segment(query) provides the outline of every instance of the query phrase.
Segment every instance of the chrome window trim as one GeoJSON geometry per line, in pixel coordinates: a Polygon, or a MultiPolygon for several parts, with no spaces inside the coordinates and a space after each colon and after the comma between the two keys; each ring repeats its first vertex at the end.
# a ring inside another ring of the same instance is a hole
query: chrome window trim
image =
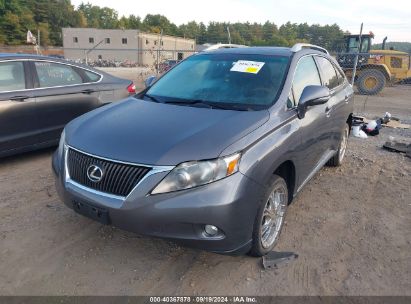
{"type": "Polygon", "coordinates": [[[149,177],[153,175],[158,173],[171,171],[176,166],[152,166],[148,165],[129,162],[120,161],[99,156],[82,151],[66,144],[64,144],[64,176],[65,182],[75,186],[86,191],[93,193],[97,195],[114,199],[119,200],[123,202],[130,196],[139,185],[149,177]],[[78,183],[71,179],[69,174],[68,167],[68,152],[70,148],[76,151],[92,157],[98,158],[104,160],[122,164],[138,166],[142,167],[151,168],[151,169],[133,188],[127,196],[119,196],[99,191],[90,188],[82,185],[78,183]]]}
{"type": "Polygon", "coordinates": [[[33,62],[39,61],[52,63],[65,65],[85,70],[98,75],[100,76],[100,80],[93,82],[89,82],[78,84],[64,85],[48,87],[34,88],[20,90],[4,91],[0,91],[0,94],[5,93],[21,92],[28,91],[40,90],[49,89],[80,86],[83,85],[95,84],[99,83],[103,80],[104,76],[104,75],[92,70],[72,64],[64,62],[60,62],[46,59],[35,59],[31,58],[29,59],[8,59],[0,60],[0,63],[5,62],[26,61],[35,61],[33,62]]]}

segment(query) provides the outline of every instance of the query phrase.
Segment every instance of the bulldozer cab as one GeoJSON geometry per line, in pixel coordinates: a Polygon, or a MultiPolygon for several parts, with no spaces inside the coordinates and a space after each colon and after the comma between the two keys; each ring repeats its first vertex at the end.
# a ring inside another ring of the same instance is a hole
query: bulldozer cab
{"type": "Polygon", "coordinates": [[[360,53],[358,57],[358,68],[362,65],[367,64],[370,57],[369,53],[371,48],[371,39],[375,37],[372,33],[361,35],[361,44],[360,41],[360,35],[345,35],[343,40],[339,48],[340,50],[337,56],[337,60],[340,65],[343,69],[353,69],[355,62],[355,54],[360,53]]]}
{"type": "Polygon", "coordinates": [[[370,34],[366,34],[361,36],[361,46],[360,43],[360,36],[358,35],[348,35],[344,36],[345,40],[345,48],[344,52],[349,53],[367,53],[370,51],[371,47],[371,39],[375,37],[374,36],[370,34]]]}

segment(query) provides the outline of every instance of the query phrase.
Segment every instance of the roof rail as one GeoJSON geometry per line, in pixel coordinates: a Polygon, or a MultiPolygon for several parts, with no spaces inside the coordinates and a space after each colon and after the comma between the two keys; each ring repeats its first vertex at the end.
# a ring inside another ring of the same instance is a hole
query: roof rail
{"type": "Polygon", "coordinates": [[[291,48],[291,52],[297,52],[307,48],[316,50],[324,53],[329,54],[329,53],[326,49],[319,46],[305,43],[297,43],[291,48]]]}

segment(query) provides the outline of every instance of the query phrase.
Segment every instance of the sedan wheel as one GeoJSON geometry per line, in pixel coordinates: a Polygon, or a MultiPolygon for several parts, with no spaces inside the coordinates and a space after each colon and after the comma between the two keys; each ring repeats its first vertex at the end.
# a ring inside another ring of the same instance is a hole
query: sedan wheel
{"type": "Polygon", "coordinates": [[[262,203],[255,222],[253,237],[253,246],[250,252],[251,255],[256,256],[261,256],[266,254],[271,251],[278,241],[283,224],[288,204],[288,189],[285,180],[279,176],[273,174],[273,178],[271,182],[271,186],[267,192],[264,200],[262,203]]]}
{"type": "Polygon", "coordinates": [[[341,141],[340,146],[338,153],[338,157],[339,163],[343,163],[342,162],[344,158],[347,146],[347,143],[349,135],[349,129],[347,126],[344,130],[341,141]]]}
{"type": "Polygon", "coordinates": [[[278,238],[280,230],[282,226],[287,205],[288,202],[286,200],[287,197],[286,192],[287,190],[281,185],[280,185],[274,189],[269,197],[268,201],[266,203],[263,214],[263,219],[261,225],[261,239],[262,247],[267,249],[274,245],[278,238]]]}

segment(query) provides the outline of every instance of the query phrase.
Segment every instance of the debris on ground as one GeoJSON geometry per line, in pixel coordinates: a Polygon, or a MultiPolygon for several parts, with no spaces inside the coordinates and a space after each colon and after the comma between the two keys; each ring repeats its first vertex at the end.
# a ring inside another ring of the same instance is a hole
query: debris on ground
{"type": "Polygon", "coordinates": [[[411,144],[408,144],[403,142],[399,142],[395,140],[389,140],[391,141],[387,141],[383,146],[385,149],[393,152],[406,153],[406,157],[407,156],[411,158],[411,144]]]}
{"type": "Polygon", "coordinates": [[[358,126],[353,126],[352,129],[352,133],[354,137],[362,138],[364,139],[368,138],[367,134],[362,130],[360,125],[356,125],[358,126]]]}
{"type": "Polygon", "coordinates": [[[298,258],[298,254],[296,254],[292,252],[279,252],[274,251],[270,252],[262,258],[263,264],[264,269],[276,269],[280,266],[285,264],[286,265],[290,263],[292,261],[298,258]]]}
{"type": "Polygon", "coordinates": [[[398,120],[392,120],[382,125],[386,127],[393,128],[410,129],[411,127],[411,125],[402,123],[398,120]]]}

